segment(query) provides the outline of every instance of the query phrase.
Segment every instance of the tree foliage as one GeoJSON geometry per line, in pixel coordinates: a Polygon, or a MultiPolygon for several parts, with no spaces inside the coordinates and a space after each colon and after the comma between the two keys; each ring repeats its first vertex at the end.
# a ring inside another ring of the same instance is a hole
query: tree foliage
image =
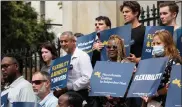
{"type": "Polygon", "coordinates": [[[52,41],[54,38],[54,34],[55,33],[49,32],[46,31],[52,27],[50,26],[46,26],[45,22],[46,23],[50,23],[50,20],[45,20],[47,21],[42,20],[38,21],[38,15],[34,9],[29,4],[25,3],[22,1],[2,1],[1,4],[1,44],[2,50],[13,49],[25,48],[36,47],[41,43],[47,41],[52,41]]]}

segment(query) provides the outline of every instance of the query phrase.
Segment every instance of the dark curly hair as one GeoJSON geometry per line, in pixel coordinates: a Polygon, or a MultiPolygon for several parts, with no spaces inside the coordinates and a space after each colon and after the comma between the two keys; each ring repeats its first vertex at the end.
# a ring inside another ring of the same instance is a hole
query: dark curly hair
{"type": "Polygon", "coordinates": [[[141,12],[140,8],[140,4],[136,1],[125,1],[124,0],[123,5],[120,6],[120,11],[122,12],[124,7],[129,7],[132,11],[134,13],[138,12],[137,18],[139,18],[141,12]]]}

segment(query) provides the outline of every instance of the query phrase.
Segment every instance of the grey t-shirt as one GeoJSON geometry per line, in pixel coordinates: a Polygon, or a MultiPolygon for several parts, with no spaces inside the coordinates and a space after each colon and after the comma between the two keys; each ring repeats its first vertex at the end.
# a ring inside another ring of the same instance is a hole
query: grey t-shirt
{"type": "Polygon", "coordinates": [[[50,73],[50,67],[51,66],[43,65],[41,69],[41,71],[44,71],[50,73]]]}

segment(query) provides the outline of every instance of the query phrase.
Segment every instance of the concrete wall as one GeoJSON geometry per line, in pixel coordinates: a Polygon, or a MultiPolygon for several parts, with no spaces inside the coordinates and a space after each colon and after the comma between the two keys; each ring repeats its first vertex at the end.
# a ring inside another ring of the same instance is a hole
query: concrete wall
{"type": "MultiPolygon", "coordinates": [[[[51,24],[62,24],[63,22],[62,15],[63,17],[62,13],[62,9],[59,9],[58,2],[60,1],[45,1],[45,19],[51,19],[51,24]]],[[[39,16],[38,18],[40,18],[41,14],[41,8],[40,1],[31,1],[31,6],[35,9],[39,16]]],[[[54,32],[56,36],[60,33],[64,31],[62,31],[62,26],[57,26],[53,25],[52,27],[53,28],[49,30],[54,32]]]]}
{"type": "MultiPolygon", "coordinates": [[[[47,19],[51,19],[53,24],[63,24],[63,26],[62,27],[58,26],[53,26],[53,28],[51,29],[58,37],[59,35],[58,34],[64,32],[62,31],[67,31],[69,30],[75,32],[73,33],[79,32],[84,34],[88,34],[94,31],[94,28],[95,18],[101,15],[108,16],[110,19],[112,23],[112,28],[114,27],[121,26],[125,23],[124,22],[122,14],[119,10],[120,5],[124,2],[122,1],[62,1],[62,9],[59,9],[59,6],[57,5],[59,1],[45,1],[45,18],[47,19]]],[[[138,1],[142,8],[143,7],[145,11],[147,7],[147,4],[151,10],[154,3],[157,7],[157,1],[138,1]]],[[[33,6],[37,12],[40,13],[40,1],[31,1],[32,8],[33,6]]],[[[179,7],[179,13],[177,19],[178,24],[182,25],[181,24],[181,3],[182,2],[178,3],[179,7]]],[[[153,24],[152,22],[151,25],[153,24]]]]}
{"type": "Polygon", "coordinates": [[[101,15],[108,16],[110,19],[112,23],[112,27],[115,27],[119,25],[123,25],[122,17],[120,16],[119,7],[122,2],[116,1],[63,1],[63,9],[62,7],[63,13],[63,30],[70,30],[74,32],[79,32],[84,34],[88,34],[94,31],[95,18],[101,15]]]}

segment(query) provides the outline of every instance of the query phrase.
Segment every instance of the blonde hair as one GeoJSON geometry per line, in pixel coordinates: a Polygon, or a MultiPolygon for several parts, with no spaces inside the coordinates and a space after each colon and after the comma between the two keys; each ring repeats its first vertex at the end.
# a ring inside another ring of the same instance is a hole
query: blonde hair
{"type": "Polygon", "coordinates": [[[116,42],[117,46],[118,53],[117,51],[118,54],[117,55],[117,62],[121,62],[126,56],[124,44],[124,41],[119,37],[121,36],[115,35],[111,35],[108,41],[110,40],[114,40],[116,42]]]}
{"type": "Polygon", "coordinates": [[[161,31],[157,32],[154,34],[154,37],[158,36],[160,40],[164,43],[165,47],[164,45],[165,55],[166,56],[170,57],[168,58],[179,60],[181,63],[181,58],[178,50],[177,49],[173,40],[173,38],[170,32],[166,30],[161,31]]]}

